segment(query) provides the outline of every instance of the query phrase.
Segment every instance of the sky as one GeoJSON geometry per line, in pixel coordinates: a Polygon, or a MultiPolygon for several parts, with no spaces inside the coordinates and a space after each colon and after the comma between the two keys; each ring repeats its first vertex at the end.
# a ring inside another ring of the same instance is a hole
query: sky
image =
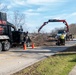
{"type": "MultiPolygon", "coordinates": [[[[7,13],[7,14],[11,14],[12,12],[17,10],[24,14],[25,14],[26,18],[25,16],[26,20],[25,18],[26,22],[25,20],[26,23],[23,27],[25,31],[28,30],[30,32],[37,32],[38,29],[43,23],[44,22],[48,21],[50,19],[62,19],[66,20],[68,24],[76,23],[76,0],[0,0],[1,6],[0,4],[0,8],[1,8],[6,5],[8,10],[7,13]]],[[[50,23],[43,27],[41,31],[42,32],[50,32],[54,29],[59,27],[63,27],[66,26],[62,23],[56,22],[58,23],[50,23]]],[[[7,19],[10,21],[10,18],[7,19]]]]}

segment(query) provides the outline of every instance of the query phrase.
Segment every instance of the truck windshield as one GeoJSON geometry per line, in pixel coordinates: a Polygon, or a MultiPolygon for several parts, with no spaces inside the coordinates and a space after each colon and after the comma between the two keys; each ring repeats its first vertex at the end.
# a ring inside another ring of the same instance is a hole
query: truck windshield
{"type": "Polygon", "coordinates": [[[8,25],[0,25],[0,35],[6,35],[8,33],[7,26],[8,25]]]}
{"type": "Polygon", "coordinates": [[[62,30],[60,30],[59,29],[58,34],[62,34],[66,32],[62,30]]]}

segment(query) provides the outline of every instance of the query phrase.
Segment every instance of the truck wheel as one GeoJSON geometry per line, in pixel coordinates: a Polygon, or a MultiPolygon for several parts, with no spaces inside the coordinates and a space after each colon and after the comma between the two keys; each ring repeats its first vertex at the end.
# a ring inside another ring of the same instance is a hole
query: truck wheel
{"type": "Polygon", "coordinates": [[[0,42],[0,53],[2,50],[2,44],[0,42]]]}
{"type": "Polygon", "coordinates": [[[9,41],[5,41],[3,45],[3,51],[8,51],[10,48],[10,42],[9,41]]]}

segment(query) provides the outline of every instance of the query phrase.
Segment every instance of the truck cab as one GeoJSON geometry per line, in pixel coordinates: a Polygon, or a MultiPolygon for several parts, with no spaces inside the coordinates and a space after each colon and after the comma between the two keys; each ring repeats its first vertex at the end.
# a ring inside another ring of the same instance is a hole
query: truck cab
{"type": "Polygon", "coordinates": [[[25,32],[22,31],[22,29],[17,30],[15,26],[11,23],[8,22],[6,16],[6,14],[1,12],[0,13],[0,51],[4,50],[5,51],[9,50],[11,46],[16,45],[16,46],[19,45],[23,45],[25,41],[25,35],[26,37],[25,32]]]}
{"type": "Polygon", "coordinates": [[[66,36],[66,31],[64,30],[58,30],[57,37],[58,35],[58,37],[62,35],[60,34],[64,34],[65,38],[66,36]]]}

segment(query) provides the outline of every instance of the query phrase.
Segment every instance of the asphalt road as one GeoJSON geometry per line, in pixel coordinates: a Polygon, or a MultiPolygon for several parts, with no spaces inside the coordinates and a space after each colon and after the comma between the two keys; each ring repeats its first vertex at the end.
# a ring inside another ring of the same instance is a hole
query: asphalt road
{"type": "Polygon", "coordinates": [[[74,41],[70,41],[66,42],[66,45],[64,46],[55,46],[43,47],[35,48],[33,49],[29,48],[25,50],[21,49],[23,48],[18,48],[10,49],[10,51],[5,52],[1,52],[0,55],[0,75],[9,75],[14,73],[18,71],[31,65],[47,57],[56,53],[56,52],[64,50],[69,47],[75,44],[76,44],[76,43],[75,39],[74,41]]]}

